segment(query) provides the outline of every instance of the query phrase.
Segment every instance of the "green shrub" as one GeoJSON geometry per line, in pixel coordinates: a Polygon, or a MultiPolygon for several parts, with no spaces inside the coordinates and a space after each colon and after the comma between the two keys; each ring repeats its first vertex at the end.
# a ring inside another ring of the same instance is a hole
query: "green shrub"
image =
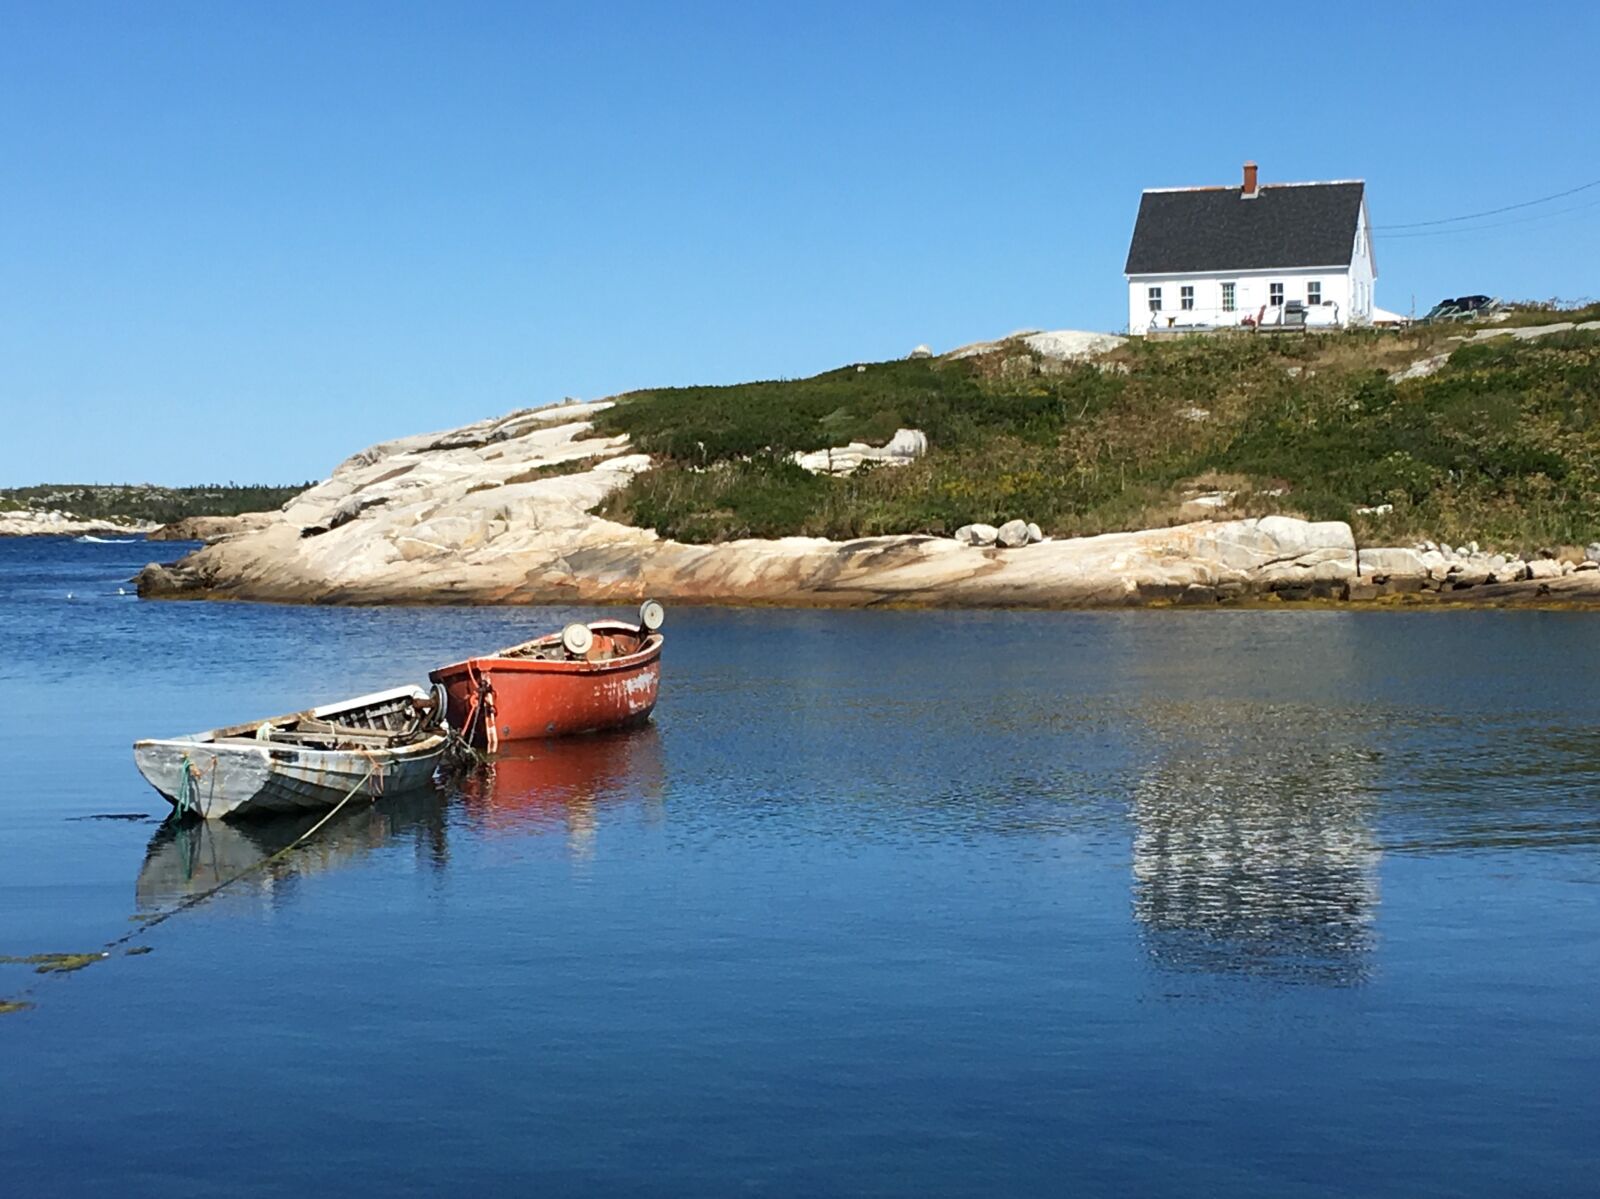
{"type": "Polygon", "coordinates": [[[966,522],[1031,518],[1055,535],[1095,533],[1185,520],[1184,493],[1216,477],[1238,492],[1234,512],[1284,511],[1318,519],[1353,520],[1362,538],[1392,541],[1423,535],[1521,548],[1600,537],[1600,341],[1591,331],[1522,342],[1498,338],[1462,347],[1431,377],[1391,384],[1390,369],[1440,344],[1438,330],[1395,335],[1365,329],[1337,335],[1226,336],[1131,342],[1101,363],[1061,368],[1014,346],[963,361],[919,360],[852,367],[801,380],[635,393],[604,414],[601,432],[626,432],[659,462],[605,504],[605,512],[689,542],[793,534],[851,537],[890,532],[948,533],[966,522]],[[839,478],[813,477],[789,462],[790,453],[858,440],[881,443],[903,425],[927,432],[932,451],[918,463],[839,478]],[[1387,518],[1356,516],[1358,506],[1394,505],[1387,518]]]}

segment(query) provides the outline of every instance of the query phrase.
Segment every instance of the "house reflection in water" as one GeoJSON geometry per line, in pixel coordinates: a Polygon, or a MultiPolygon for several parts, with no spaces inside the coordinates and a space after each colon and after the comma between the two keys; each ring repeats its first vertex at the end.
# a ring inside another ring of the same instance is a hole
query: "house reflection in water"
{"type": "Polygon", "coordinates": [[[1380,855],[1368,821],[1377,757],[1358,731],[1341,732],[1326,712],[1298,707],[1242,705],[1231,711],[1175,705],[1157,717],[1158,759],[1137,785],[1133,799],[1133,909],[1151,958],[1166,968],[1259,976],[1287,982],[1344,985],[1362,982],[1367,975],[1379,895],[1378,868],[1380,855]]]}

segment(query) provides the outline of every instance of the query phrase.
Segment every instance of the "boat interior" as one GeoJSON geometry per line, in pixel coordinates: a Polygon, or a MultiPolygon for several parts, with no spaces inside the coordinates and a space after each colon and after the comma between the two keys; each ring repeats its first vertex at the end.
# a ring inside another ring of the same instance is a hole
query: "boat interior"
{"type": "Polygon", "coordinates": [[[655,634],[619,627],[589,626],[592,637],[589,647],[582,653],[573,653],[563,641],[563,634],[552,634],[499,650],[494,656],[498,658],[557,662],[576,661],[601,662],[630,656],[643,650],[655,634]]]}
{"type": "Polygon", "coordinates": [[[334,708],[321,708],[216,730],[195,739],[206,743],[259,744],[264,742],[306,749],[332,750],[393,749],[442,732],[439,698],[406,691],[369,702],[334,708]]]}

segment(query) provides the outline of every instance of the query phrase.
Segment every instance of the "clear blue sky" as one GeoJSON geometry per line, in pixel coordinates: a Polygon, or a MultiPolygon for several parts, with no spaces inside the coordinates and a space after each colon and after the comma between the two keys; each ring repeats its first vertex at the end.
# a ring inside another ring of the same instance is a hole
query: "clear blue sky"
{"type": "MultiPolygon", "coordinates": [[[[1423,221],[1516,203],[1600,178],[1600,130],[1591,113],[1600,6],[1588,3],[976,4],[479,4],[0,3],[0,481],[301,481],[373,441],[574,395],[589,398],[639,386],[791,376],[1032,327],[1117,329],[1125,321],[1122,264],[1141,187],[1234,183],[1245,157],[1261,162],[1263,182],[1363,176],[1375,226],[1423,221]]],[[[1470,290],[1516,297],[1600,296],[1600,187],[1476,232],[1378,241],[1378,303],[1399,310],[1470,290]]]]}

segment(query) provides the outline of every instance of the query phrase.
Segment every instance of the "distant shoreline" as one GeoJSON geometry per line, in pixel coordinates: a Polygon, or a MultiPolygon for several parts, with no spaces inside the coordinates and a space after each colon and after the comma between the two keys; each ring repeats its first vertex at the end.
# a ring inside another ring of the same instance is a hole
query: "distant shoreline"
{"type": "Polygon", "coordinates": [[[0,538],[64,537],[87,536],[125,536],[143,537],[160,528],[157,522],[107,519],[85,519],[61,512],[0,511],[0,538]]]}

